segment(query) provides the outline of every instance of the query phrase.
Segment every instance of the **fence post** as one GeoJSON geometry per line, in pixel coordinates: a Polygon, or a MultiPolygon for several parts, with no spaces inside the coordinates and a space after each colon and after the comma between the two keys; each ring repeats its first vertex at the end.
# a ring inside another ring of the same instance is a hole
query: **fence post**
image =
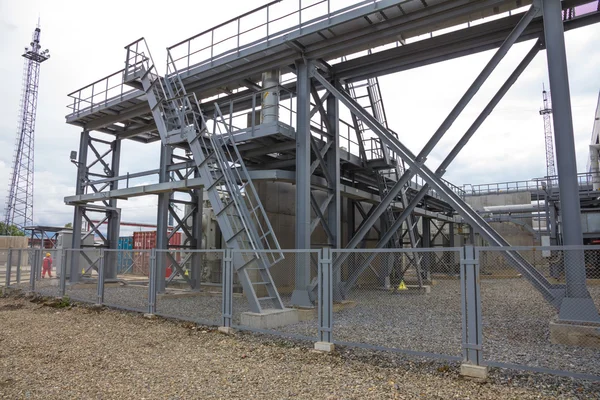
{"type": "Polygon", "coordinates": [[[222,332],[228,334],[234,333],[231,326],[232,322],[232,318],[233,278],[233,249],[225,249],[223,254],[222,267],[222,326],[217,329],[222,332]]]}
{"type": "Polygon", "coordinates": [[[11,284],[12,264],[12,249],[9,248],[7,254],[6,276],[6,281],[5,286],[8,290],[11,284]]]}
{"type": "Polygon", "coordinates": [[[104,258],[105,260],[104,252],[104,248],[100,248],[100,254],[98,264],[98,270],[97,293],[97,298],[96,305],[101,306],[104,302],[104,286],[105,276],[104,278],[105,265],[104,258]]]}
{"type": "Polygon", "coordinates": [[[17,263],[16,268],[17,266],[16,275],[16,281],[18,285],[20,285],[21,279],[21,271],[22,253],[23,249],[19,249],[17,255],[17,263]]]}
{"type": "Polygon", "coordinates": [[[33,250],[30,254],[30,288],[31,292],[35,292],[35,286],[37,278],[38,264],[38,250],[33,250]]]}
{"type": "Polygon", "coordinates": [[[150,252],[149,278],[149,282],[148,289],[149,287],[148,298],[148,312],[145,317],[151,317],[155,315],[156,311],[156,293],[157,275],[156,250],[154,247],[150,252]]]}
{"type": "Polygon", "coordinates": [[[60,270],[59,285],[60,297],[64,297],[66,293],[66,284],[67,262],[67,250],[62,248],[61,253],[61,259],[60,270]]]}
{"type": "Polygon", "coordinates": [[[315,344],[315,350],[330,352],[334,350],[334,345],[332,342],[332,308],[333,304],[332,271],[332,249],[327,247],[321,249],[318,254],[318,340],[315,344]]]}
{"type": "Polygon", "coordinates": [[[483,365],[482,348],[482,322],[480,288],[479,265],[478,251],[474,246],[468,245],[463,247],[460,263],[461,268],[460,273],[462,316],[462,343],[463,361],[461,365],[461,375],[468,377],[479,379],[486,379],[488,371],[487,367],[483,365]]]}

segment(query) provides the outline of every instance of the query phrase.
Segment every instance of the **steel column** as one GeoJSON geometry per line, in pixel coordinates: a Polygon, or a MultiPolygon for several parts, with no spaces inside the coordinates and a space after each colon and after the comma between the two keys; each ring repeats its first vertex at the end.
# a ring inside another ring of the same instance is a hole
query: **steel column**
{"type": "Polygon", "coordinates": [[[473,246],[465,246],[462,251],[460,263],[461,300],[462,308],[462,339],[463,362],[474,365],[482,365],[483,361],[482,348],[482,323],[479,270],[479,262],[478,253],[473,246]]]}
{"type": "MultiPolygon", "coordinates": [[[[168,250],[168,221],[169,207],[171,192],[165,192],[158,195],[157,222],[156,249],[161,250],[168,250]]],[[[169,182],[170,178],[168,170],[168,166],[171,162],[172,156],[172,147],[168,145],[161,146],[159,181],[160,183],[169,182]]],[[[157,274],[157,280],[156,287],[157,293],[164,293],[166,288],[166,281],[165,277],[166,271],[166,252],[159,251],[156,256],[157,274]]]]}
{"type": "MultiPolygon", "coordinates": [[[[579,197],[575,194],[579,192],[571,106],[562,16],[561,2],[554,0],[542,0],[544,30],[551,97],[553,106],[554,135],[556,146],[556,160],[559,185],[563,241],[563,245],[583,245],[579,197]]],[[[565,251],[566,296],[561,305],[559,316],[560,320],[594,321],[600,323],[600,317],[586,286],[586,273],[583,250],[579,250],[565,251]]]]}
{"type": "MultiPolygon", "coordinates": [[[[341,208],[340,185],[340,166],[339,143],[339,101],[333,96],[328,96],[326,103],[327,105],[327,116],[329,123],[327,124],[330,136],[329,140],[334,141],[324,156],[328,174],[334,181],[329,183],[331,185],[330,192],[334,197],[329,203],[327,209],[327,224],[333,236],[331,244],[332,248],[337,249],[341,248],[341,208]]],[[[338,269],[333,277],[333,287],[338,288],[341,281],[341,271],[338,269]]],[[[339,83],[335,82],[333,84],[339,87],[339,83]]]]}
{"type": "Polygon", "coordinates": [[[332,322],[333,316],[332,277],[332,264],[333,258],[331,248],[324,248],[319,251],[318,260],[318,341],[332,343],[332,322]]]}
{"type": "MultiPolygon", "coordinates": [[[[296,249],[311,249],[311,214],[310,181],[311,148],[310,141],[310,87],[309,66],[305,63],[297,63],[297,120],[296,143],[296,228],[295,245],[296,249]]],[[[310,283],[310,253],[298,253],[296,261],[295,278],[295,288],[291,300],[291,305],[306,307],[313,307],[309,296],[308,287],[310,283]]]]}
{"type": "MultiPolygon", "coordinates": [[[[85,193],[85,186],[87,178],[87,155],[90,138],[89,131],[82,131],[80,139],[80,143],[78,156],[76,184],[76,195],[81,195],[85,193]]],[[[82,230],[83,206],[74,205],[74,211],[72,245],[72,249],[81,249],[81,234],[82,230]]],[[[79,257],[77,257],[72,254],[70,262],[70,266],[69,283],[77,283],[80,279],[79,274],[80,270],[79,265],[79,257]]]]}
{"type": "MultiPolygon", "coordinates": [[[[421,218],[422,228],[422,248],[432,248],[431,237],[431,218],[427,217],[421,218]]],[[[424,253],[422,259],[422,264],[421,275],[424,280],[430,281],[431,267],[433,263],[433,259],[434,255],[430,253],[424,253]]]]}
{"type": "MultiPolygon", "coordinates": [[[[109,200],[109,205],[112,209],[107,211],[108,216],[107,229],[108,248],[114,250],[118,249],[118,245],[120,228],[120,213],[117,209],[117,199],[114,198],[109,200]]],[[[117,251],[110,251],[105,254],[104,271],[106,279],[113,280],[117,278],[117,251]]],[[[121,140],[116,140],[111,143],[112,156],[111,165],[111,177],[115,177],[119,176],[119,170],[121,154],[121,140]]],[[[115,180],[110,183],[110,190],[118,190],[118,180],[115,180]]]]}
{"type": "Polygon", "coordinates": [[[233,276],[234,272],[233,265],[233,253],[232,249],[225,249],[224,252],[222,262],[222,327],[231,327],[233,308],[233,276]]]}
{"type": "MultiPolygon", "coordinates": [[[[203,208],[203,200],[204,188],[201,188],[194,191],[193,194],[192,199],[195,204],[195,209],[193,212],[191,217],[192,221],[192,237],[189,244],[192,250],[201,250],[202,248],[203,222],[202,224],[203,208]]],[[[192,290],[201,290],[201,281],[202,277],[201,274],[203,269],[202,262],[203,253],[193,252],[191,259],[191,265],[190,278],[192,285],[192,290]]]]}

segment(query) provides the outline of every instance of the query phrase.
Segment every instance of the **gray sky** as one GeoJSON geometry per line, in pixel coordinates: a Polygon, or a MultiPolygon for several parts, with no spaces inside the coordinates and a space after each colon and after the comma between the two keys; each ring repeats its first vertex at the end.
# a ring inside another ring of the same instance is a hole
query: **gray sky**
{"type": "MultiPolygon", "coordinates": [[[[166,15],[165,3],[152,1],[114,1],[92,2],[69,0],[26,0],[20,1],[0,0],[0,72],[3,94],[0,100],[0,195],[2,216],[13,154],[20,96],[24,46],[28,45],[39,14],[42,28],[42,47],[50,49],[51,59],[42,65],[36,131],[34,219],[36,223],[61,225],[71,221],[73,209],[64,205],[63,197],[74,193],[75,166],[69,162],[69,151],[78,149],[79,129],[65,123],[69,93],[123,67],[125,45],[144,35],[161,72],[166,58],[166,47],[264,3],[256,0],[210,2],[206,1],[182,1],[166,15]]],[[[539,113],[542,83],[547,81],[545,51],[540,53],[448,170],[446,178],[457,185],[531,179],[545,174],[543,122],[539,113]]],[[[417,153],[443,120],[491,56],[492,51],[380,78],[390,126],[413,152],[417,153]]],[[[600,84],[600,48],[593,40],[600,35],[600,24],[566,33],[576,146],[579,170],[584,172],[587,160],[587,151],[600,84]]],[[[428,164],[433,170],[445,156],[533,44],[526,42],[515,46],[431,155],[428,164]]],[[[141,145],[126,143],[123,148],[120,174],[155,168],[158,164],[158,145],[141,145]]],[[[119,202],[123,212],[122,220],[155,223],[156,200],[153,196],[119,202]]]]}

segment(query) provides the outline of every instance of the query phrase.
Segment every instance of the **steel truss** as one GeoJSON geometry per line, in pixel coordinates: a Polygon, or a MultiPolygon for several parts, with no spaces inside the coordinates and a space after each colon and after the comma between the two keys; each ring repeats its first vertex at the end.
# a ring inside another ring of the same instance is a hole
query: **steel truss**
{"type": "MultiPolygon", "coordinates": [[[[400,191],[403,185],[416,173],[423,177],[429,186],[433,187],[484,239],[496,246],[508,246],[507,242],[482,218],[439,179],[449,164],[463,147],[506,92],[541,48],[539,40],[479,117],[435,173],[425,166],[426,157],[437,144],[445,133],[528,25],[541,10],[541,3],[534,3],[501,46],[440,127],[418,155],[413,154],[378,121],[356,102],[351,95],[332,86],[324,75],[315,66],[310,71],[320,84],[348,108],[351,112],[374,132],[378,134],[381,140],[401,157],[410,167],[382,201],[378,208],[371,216],[370,225],[366,224],[354,237],[347,247],[353,248],[360,242],[370,227],[383,213],[388,205],[400,191]]],[[[561,310],[561,317],[569,319],[580,318],[596,321],[599,317],[585,286],[578,283],[581,278],[577,272],[571,282],[577,295],[574,300],[586,306],[587,310],[583,312],[577,311],[578,315],[568,315],[567,309],[573,309],[571,298],[567,302],[571,306],[566,308],[563,299],[565,292],[563,287],[552,284],[516,252],[505,252],[509,262],[522,272],[550,303],[561,310]]],[[[372,260],[364,263],[347,281],[344,288],[346,292],[353,286],[372,260]]],[[[550,6],[546,0],[544,4],[545,19],[558,18],[548,10],[550,6]]],[[[346,257],[342,256],[336,259],[333,266],[334,271],[339,270],[346,257]]],[[[385,241],[380,241],[378,245],[385,245],[391,238],[396,230],[388,230],[385,241]]],[[[585,265],[574,260],[577,266],[574,270],[583,270],[583,278],[585,282],[585,265]]],[[[412,211],[407,207],[397,221],[403,221],[412,211]]],[[[560,6],[553,10],[557,14],[560,23],[560,6]]],[[[564,39],[561,31],[562,51],[564,56],[564,39]]],[[[548,32],[550,28],[546,27],[546,36],[551,36],[548,32]]],[[[562,60],[559,56],[556,61],[559,65],[562,60]]],[[[560,40],[553,38],[558,43],[560,48],[560,40]]]]}

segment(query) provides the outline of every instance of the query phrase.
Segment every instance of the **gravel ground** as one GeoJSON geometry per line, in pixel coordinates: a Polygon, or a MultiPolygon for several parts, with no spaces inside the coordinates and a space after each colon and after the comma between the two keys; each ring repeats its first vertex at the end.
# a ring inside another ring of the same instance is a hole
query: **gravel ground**
{"type": "Polygon", "coordinates": [[[312,352],[307,344],[245,333],[228,336],[188,323],[179,323],[160,319],[146,320],[135,314],[107,310],[97,311],[81,306],[62,308],[51,302],[30,302],[20,298],[10,297],[0,299],[0,397],[8,399],[35,398],[45,399],[96,398],[181,399],[185,398],[244,399],[252,398],[269,399],[404,399],[419,398],[446,399],[450,398],[479,399],[600,398],[600,384],[539,375],[518,374],[508,375],[493,370],[490,381],[483,384],[464,380],[459,377],[456,366],[429,362],[410,361],[397,356],[341,348],[338,352],[326,355],[312,352]]]}
{"type": "MultiPolygon", "coordinates": [[[[440,280],[431,289],[431,293],[427,295],[411,292],[391,293],[377,290],[355,289],[349,295],[349,299],[354,302],[356,306],[334,313],[333,340],[454,356],[461,356],[461,319],[459,282],[455,280],[440,280]]],[[[561,370],[600,376],[600,350],[550,344],[549,338],[549,323],[557,314],[524,279],[482,279],[481,288],[484,331],[484,360],[561,370]]],[[[217,295],[181,298],[157,299],[157,314],[191,320],[210,325],[221,325],[221,296],[217,295]]],[[[130,285],[117,287],[106,287],[104,303],[143,312],[147,311],[147,287],[130,285]]],[[[280,328],[280,332],[312,338],[317,338],[317,318],[280,328]]],[[[96,288],[94,284],[90,288],[70,289],[68,293],[72,298],[96,302],[96,288]]],[[[245,297],[235,296],[233,308],[233,324],[240,325],[240,313],[249,310],[245,297]]],[[[38,288],[43,295],[58,296],[58,287],[51,285],[47,279],[38,282],[38,288]]],[[[590,291],[598,303],[600,300],[600,286],[590,286],[590,291]]],[[[284,303],[289,304],[290,296],[282,296],[284,303]]]]}

